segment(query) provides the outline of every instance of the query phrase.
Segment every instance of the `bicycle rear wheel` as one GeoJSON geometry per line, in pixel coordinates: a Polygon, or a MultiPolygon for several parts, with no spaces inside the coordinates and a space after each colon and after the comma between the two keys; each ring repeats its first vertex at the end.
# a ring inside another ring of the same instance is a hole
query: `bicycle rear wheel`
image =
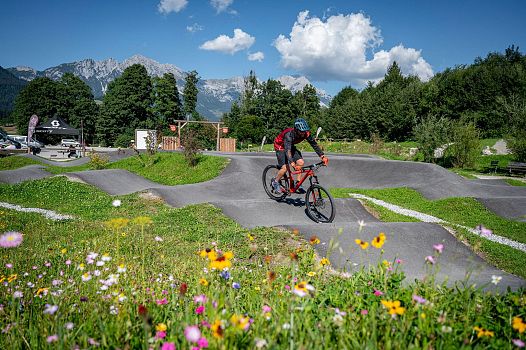
{"type": "Polygon", "coordinates": [[[266,192],[270,198],[278,201],[284,199],[287,195],[289,191],[288,178],[286,173],[279,181],[283,192],[275,192],[271,184],[271,180],[277,176],[279,169],[276,165],[268,165],[264,170],[262,176],[263,186],[266,192]]]}
{"type": "Polygon", "coordinates": [[[324,188],[318,184],[314,184],[308,188],[305,199],[307,211],[307,215],[313,220],[317,222],[324,223],[329,223],[333,221],[336,212],[333,199],[329,192],[324,188]]]}

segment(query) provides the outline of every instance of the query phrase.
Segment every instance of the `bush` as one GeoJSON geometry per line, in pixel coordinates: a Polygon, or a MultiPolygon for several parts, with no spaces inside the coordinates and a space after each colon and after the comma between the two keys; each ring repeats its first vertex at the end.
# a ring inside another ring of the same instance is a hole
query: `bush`
{"type": "Polygon", "coordinates": [[[95,152],[90,155],[90,160],[89,164],[92,169],[98,170],[106,168],[109,163],[109,157],[106,155],[99,153],[95,152]]]}
{"type": "Polygon", "coordinates": [[[451,127],[451,123],[447,118],[441,117],[431,116],[423,120],[418,124],[417,124],[413,130],[415,140],[418,144],[419,148],[423,154],[425,162],[434,162],[435,158],[434,153],[436,149],[448,143],[449,141],[449,134],[451,127]]]}
{"type": "Polygon", "coordinates": [[[452,166],[459,168],[473,168],[480,154],[480,147],[479,132],[473,122],[465,123],[461,121],[457,121],[452,123],[452,136],[451,140],[452,144],[445,151],[446,155],[445,158],[451,161],[452,166]]]}
{"type": "Polygon", "coordinates": [[[184,150],[184,155],[187,162],[189,166],[193,167],[197,165],[199,161],[199,142],[193,129],[189,129],[183,138],[184,150]]]}
{"type": "Polygon", "coordinates": [[[508,133],[506,137],[507,145],[514,155],[516,160],[522,162],[526,162],[526,99],[514,95],[507,99],[499,99],[499,101],[502,105],[504,111],[508,118],[508,133]]]}

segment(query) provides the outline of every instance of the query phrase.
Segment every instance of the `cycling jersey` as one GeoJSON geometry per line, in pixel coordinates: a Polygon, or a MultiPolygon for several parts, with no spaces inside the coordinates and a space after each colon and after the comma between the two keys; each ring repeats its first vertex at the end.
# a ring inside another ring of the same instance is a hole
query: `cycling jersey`
{"type": "Polygon", "coordinates": [[[314,150],[320,157],[324,154],[314,139],[309,131],[306,132],[304,136],[298,135],[295,131],[294,133],[294,128],[287,128],[280,133],[274,140],[274,147],[275,151],[285,151],[288,159],[292,159],[292,149],[294,145],[303,141],[303,140],[307,140],[314,150]]]}

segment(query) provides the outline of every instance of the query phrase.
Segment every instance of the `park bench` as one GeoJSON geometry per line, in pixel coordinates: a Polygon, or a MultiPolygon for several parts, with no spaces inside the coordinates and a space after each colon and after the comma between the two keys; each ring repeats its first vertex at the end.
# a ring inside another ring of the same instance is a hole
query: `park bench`
{"type": "Polygon", "coordinates": [[[496,173],[500,170],[502,170],[503,169],[499,169],[499,161],[497,160],[492,160],[489,166],[485,166],[483,170],[485,173],[489,173],[491,172],[496,173]]]}
{"type": "Polygon", "coordinates": [[[522,175],[526,175],[526,163],[514,162],[509,162],[506,169],[507,169],[507,172],[511,175],[515,174],[522,175]]]}

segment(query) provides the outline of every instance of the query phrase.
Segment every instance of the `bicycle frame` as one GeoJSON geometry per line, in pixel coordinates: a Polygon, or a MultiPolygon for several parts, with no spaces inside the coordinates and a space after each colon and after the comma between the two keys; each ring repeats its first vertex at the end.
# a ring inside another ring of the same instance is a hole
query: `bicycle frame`
{"type": "Polygon", "coordinates": [[[314,183],[318,184],[318,179],[315,173],[314,169],[320,166],[323,163],[319,163],[305,167],[302,167],[302,169],[293,171],[290,169],[290,165],[287,163],[286,165],[288,177],[289,185],[289,193],[294,193],[298,190],[308,177],[310,181],[310,186],[314,183]],[[297,184],[297,186],[294,186],[295,183],[294,176],[299,174],[304,174],[300,179],[297,184]],[[314,177],[314,181],[313,183],[313,179],[314,177]]]}

